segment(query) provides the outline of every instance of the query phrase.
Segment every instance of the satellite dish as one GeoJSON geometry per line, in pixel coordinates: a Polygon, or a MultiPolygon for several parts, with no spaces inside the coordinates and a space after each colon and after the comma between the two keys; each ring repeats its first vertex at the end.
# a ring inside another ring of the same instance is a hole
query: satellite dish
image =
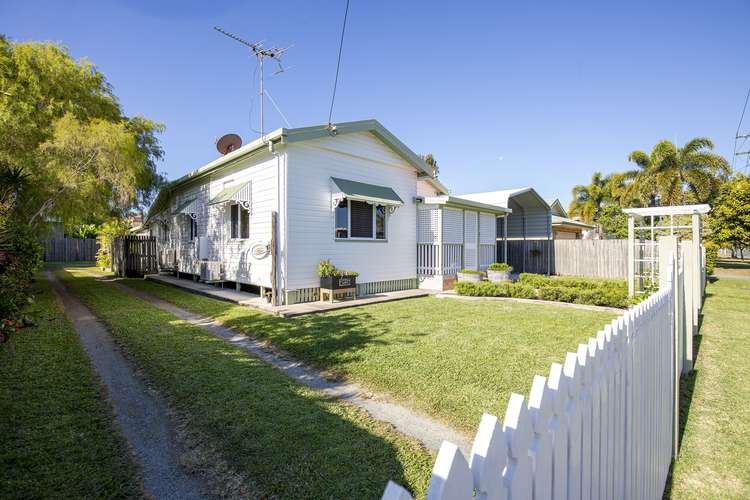
{"type": "Polygon", "coordinates": [[[242,144],[242,140],[240,136],[236,134],[231,133],[223,136],[217,140],[216,145],[218,151],[223,155],[225,155],[235,150],[240,148],[242,144]]]}

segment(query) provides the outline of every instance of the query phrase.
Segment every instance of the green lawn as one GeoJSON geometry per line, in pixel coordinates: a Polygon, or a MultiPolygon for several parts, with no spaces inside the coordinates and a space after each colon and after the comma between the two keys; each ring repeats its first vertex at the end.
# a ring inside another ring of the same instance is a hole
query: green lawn
{"type": "Polygon", "coordinates": [[[272,343],[311,365],[356,382],[363,386],[435,417],[472,437],[483,411],[503,417],[510,392],[528,393],[534,374],[546,375],[552,362],[562,362],[565,352],[575,350],[578,344],[594,334],[616,315],[609,312],[590,311],[536,304],[421,298],[373,305],[287,319],[283,319],[248,308],[188,293],[178,289],[143,280],[127,280],[127,285],[146,291],[197,313],[215,318],[227,325],[272,343]]]}
{"type": "Polygon", "coordinates": [[[36,302],[28,312],[37,323],[12,336],[8,343],[0,345],[0,498],[129,498],[141,496],[140,483],[134,463],[124,441],[114,424],[110,408],[103,398],[101,387],[75,332],[65,317],[47,281],[40,278],[36,286],[36,302]]]}
{"type": "Polygon", "coordinates": [[[698,347],[694,374],[685,380],[686,391],[684,404],[689,403],[684,416],[684,432],[679,458],[674,467],[671,494],[672,498],[750,498],[750,327],[750,279],[719,278],[716,282],[708,285],[700,334],[695,341],[698,347]]]}
{"type": "Polygon", "coordinates": [[[77,268],[58,273],[71,288],[108,326],[125,353],[139,366],[145,377],[163,392],[180,415],[187,419],[190,428],[200,433],[234,470],[250,478],[256,496],[264,498],[379,498],[389,478],[413,490],[416,496],[424,496],[434,457],[417,442],[394,431],[392,427],[374,420],[356,407],[327,398],[293,381],[280,372],[207,332],[131,296],[107,283],[98,282],[77,268]]]}

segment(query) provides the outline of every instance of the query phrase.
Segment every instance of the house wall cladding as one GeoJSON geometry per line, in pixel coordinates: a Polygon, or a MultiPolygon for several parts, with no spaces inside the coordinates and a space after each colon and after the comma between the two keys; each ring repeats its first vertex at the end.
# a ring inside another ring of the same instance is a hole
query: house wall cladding
{"type": "MultiPolygon", "coordinates": [[[[271,235],[271,212],[278,209],[278,161],[283,165],[284,154],[278,159],[267,153],[240,160],[236,164],[213,175],[207,180],[188,187],[177,193],[170,206],[173,212],[185,200],[196,198],[198,236],[208,236],[209,260],[223,262],[226,280],[270,287],[271,257],[259,260],[250,258],[250,249],[254,242],[269,242],[271,235]],[[230,239],[230,215],[229,204],[208,205],[209,201],[227,187],[250,182],[252,200],[249,221],[249,237],[245,239],[230,239]]],[[[180,272],[198,274],[197,239],[190,242],[190,216],[178,213],[170,218],[168,239],[164,246],[175,249],[178,255],[180,272]]]]}
{"type": "Polygon", "coordinates": [[[414,278],[416,274],[417,211],[414,201],[416,195],[417,175],[415,169],[370,133],[362,132],[291,144],[287,149],[288,161],[287,202],[287,288],[293,290],[320,286],[316,268],[321,259],[329,259],[338,267],[359,272],[358,282],[381,282],[414,278]],[[334,237],[334,212],[332,208],[333,189],[331,176],[393,188],[405,204],[387,217],[387,241],[336,241],[334,237]]]}

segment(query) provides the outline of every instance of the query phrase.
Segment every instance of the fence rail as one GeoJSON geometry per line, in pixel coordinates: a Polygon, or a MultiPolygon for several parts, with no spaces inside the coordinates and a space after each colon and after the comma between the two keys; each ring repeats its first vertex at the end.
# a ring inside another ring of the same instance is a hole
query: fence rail
{"type": "Polygon", "coordinates": [[[606,278],[627,278],[627,240],[554,240],[554,247],[553,270],[554,274],[606,278]]]}
{"type": "Polygon", "coordinates": [[[46,240],[44,247],[44,261],[53,262],[62,262],[91,261],[95,260],[98,249],[98,244],[95,238],[53,238],[46,240]]]}
{"type": "MultiPolygon", "coordinates": [[[[444,442],[437,456],[427,493],[427,500],[487,498],[499,499],[618,498],[628,499],[661,498],[672,458],[676,452],[679,404],[679,377],[685,342],[692,342],[692,337],[683,326],[682,292],[688,287],[676,242],[664,242],[671,245],[669,259],[662,257],[665,267],[659,291],[608,324],[573,353],[567,353],[563,364],[553,364],[547,377],[535,376],[528,401],[521,394],[511,394],[503,422],[488,414],[483,414],[468,461],[454,444],[444,442]]],[[[410,500],[410,494],[396,483],[389,482],[383,495],[384,500],[410,500]]]]}

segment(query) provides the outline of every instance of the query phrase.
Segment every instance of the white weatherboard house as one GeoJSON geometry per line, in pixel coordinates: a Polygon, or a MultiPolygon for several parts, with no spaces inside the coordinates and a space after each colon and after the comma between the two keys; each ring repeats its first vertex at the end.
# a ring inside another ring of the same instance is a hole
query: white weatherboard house
{"type": "MultiPolygon", "coordinates": [[[[161,191],[150,211],[148,223],[160,246],[160,266],[210,282],[234,283],[238,289],[249,286],[252,291],[274,291],[278,303],[287,304],[317,300],[319,291],[318,262],[328,258],[339,268],[358,272],[358,295],[419,287],[417,227],[418,214],[425,205],[432,209],[471,209],[479,222],[492,217],[507,212],[502,208],[479,204],[448,197],[447,190],[432,176],[431,167],[375,120],[367,120],[326,126],[276,130],[176,180],[161,191]]],[[[480,241],[489,240],[470,215],[466,215],[468,244],[463,265],[478,268],[493,261],[495,257],[478,258],[476,254],[480,241]]],[[[452,234],[451,242],[465,239],[452,234]]]]}

